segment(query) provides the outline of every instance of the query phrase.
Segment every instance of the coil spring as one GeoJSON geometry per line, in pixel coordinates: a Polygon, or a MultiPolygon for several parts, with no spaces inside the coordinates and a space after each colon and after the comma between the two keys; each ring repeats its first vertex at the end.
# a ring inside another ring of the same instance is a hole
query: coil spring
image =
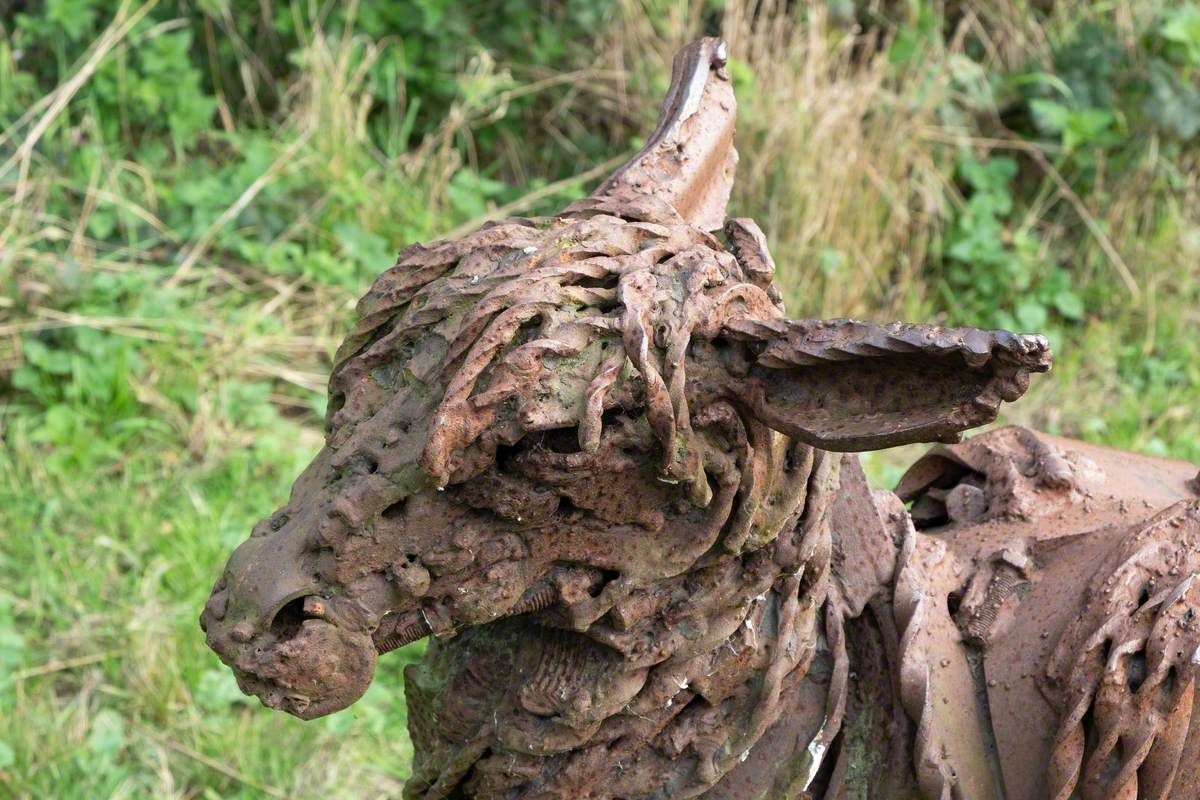
{"type": "MultiPolygon", "coordinates": [[[[431,634],[432,630],[424,619],[420,619],[382,636],[377,632],[375,638],[375,647],[377,654],[384,654],[417,641],[431,634]]],[[[553,585],[546,585],[527,598],[519,602],[500,618],[505,618],[544,610],[554,604],[558,598],[558,589],[553,585]]]]}

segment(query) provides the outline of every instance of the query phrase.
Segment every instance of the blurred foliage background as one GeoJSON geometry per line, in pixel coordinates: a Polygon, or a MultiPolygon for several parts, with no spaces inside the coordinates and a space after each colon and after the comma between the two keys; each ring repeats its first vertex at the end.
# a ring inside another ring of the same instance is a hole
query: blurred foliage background
{"type": "MultiPolygon", "coordinates": [[[[469,228],[497,215],[554,211],[635,149],[655,117],[674,49],[697,35],[719,33],[729,39],[741,107],[736,214],[755,216],[769,233],[791,314],[929,320],[1047,332],[1058,362],[1006,419],[1126,448],[1200,461],[1200,169],[1200,4],[1192,0],[794,0],[513,0],[305,1],[0,0],[0,711],[0,797],[395,797],[409,767],[401,670],[412,649],[387,658],[364,702],[313,724],[260,710],[205,647],[195,619],[222,562],[318,448],[328,361],[370,279],[406,244],[469,228]]],[[[876,481],[894,480],[906,456],[871,456],[876,481]]]]}

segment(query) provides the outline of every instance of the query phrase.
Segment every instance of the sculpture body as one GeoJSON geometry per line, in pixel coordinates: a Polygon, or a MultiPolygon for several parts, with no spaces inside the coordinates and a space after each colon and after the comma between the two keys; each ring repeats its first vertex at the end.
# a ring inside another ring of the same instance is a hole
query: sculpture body
{"type": "Polygon", "coordinates": [[[1189,797],[1200,734],[1189,727],[1196,644],[1191,584],[1200,529],[1180,464],[1138,462],[1139,485],[1127,480],[1128,464],[1088,448],[1009,428],[932,454],[912,469],[897,496],[869,491],[855,457],[837,452],[957,438],[960,431],[988,422],[1050,364],[1045,339],[993,331],[787,319],[772,281],[774,263],[754,222],[724,217],[734,170],[734,102],[721,41],[706,39],[680,52],[659,126],[644,149],[594,193],[551,218],[504,220],[457,241],[411,246],[360,302],[358,324],[339,351],[330,384],[327,446],[296,483],[291,499],[234,553],[201,618],[212,647],[262,702],[308,719],[344,708],[365,692],[379,654],[432,633],[426,660],[405,675],[416,759],[406,798],[1189,797]]]}

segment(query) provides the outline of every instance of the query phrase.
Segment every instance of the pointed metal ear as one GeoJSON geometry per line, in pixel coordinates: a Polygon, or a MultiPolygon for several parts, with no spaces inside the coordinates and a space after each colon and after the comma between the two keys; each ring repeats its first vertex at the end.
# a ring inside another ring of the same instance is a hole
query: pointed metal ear
{"type": "Polygon", "coordinates": [[[670,204],[687,223],[708,231],[719,229],[723,225],[737,161],[733,140],[736,104],[726,65],[728,58],[727,44],[720,38],[705,38],[689,44],[676,55],[673,63],[671,83],[661,109],[658,125],[642,149],[593,193],[593,197],[628,198],[651,195],[670,204]]]}
{"type": "Polygon", "coordinates": [[[723,336],[751,343],[756,358],[735,388],[742,401],[769,427],[828,451],[862,451],[925,441],[958,442],[961,432],[995,420],[1001,401],[1014,401],[1027,390],[1031,373],[1049,371],[1051,364],[1050,348],[1044,336],[914,324],[877,324],[852,320],[813,321],[731,321],[723,330],[723,336]]]}

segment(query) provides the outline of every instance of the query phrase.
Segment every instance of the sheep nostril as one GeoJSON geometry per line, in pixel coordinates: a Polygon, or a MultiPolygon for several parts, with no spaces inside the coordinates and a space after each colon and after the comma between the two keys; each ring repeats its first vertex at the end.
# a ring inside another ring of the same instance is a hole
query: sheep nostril
{"type": "Polygon", "coordinates": [[[317,595],[309,595],[291,600],[280,608],[271,623],[270,631],[278,641],[287,641],[298,635],[305,621],[311,619],[318,619],[332,623],[328,601],[324,598],[317,595]]]}
{"type": "Polygon", "coordinates": [[[295,637],[299,632],[306,617],[304,607],[306,598],[302,597],[293,600],[283,605],[276,614],[270,625],[270,631],[278,641],[287,641],[295,637]]]}

